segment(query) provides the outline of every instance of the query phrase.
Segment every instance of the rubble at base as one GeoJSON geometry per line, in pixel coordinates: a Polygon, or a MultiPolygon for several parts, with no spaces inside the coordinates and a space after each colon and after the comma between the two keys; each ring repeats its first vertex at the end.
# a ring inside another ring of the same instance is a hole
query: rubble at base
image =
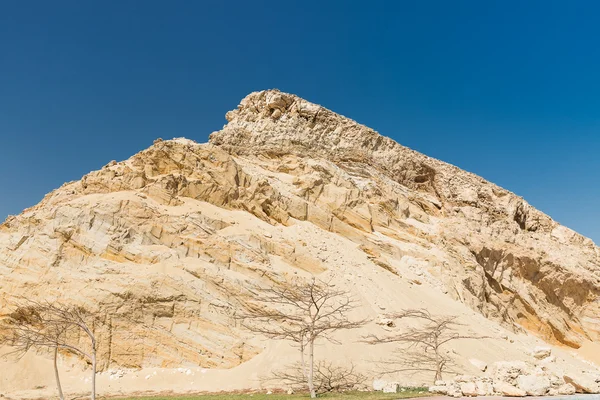
{"type": "MultiPolygon", "coordinates": [[[[542,396],[558,396],[571,395],[577,393],[595,394],[600,393],[600,371],[596,374],[585,372],[573,377],[567,376],[560,376],[545,367],[529,365],[522,361],[499,361],[489,366],[487,374],[479,376],[459,375],[450,380],[439,380],[429,387],[429,392],[452,397],[503,396],[509,397],[542,396]]],[[[399,382],[387,382],[381,378],[373,382],[373,389],[389,392],[391,387],[400,387],[399,382]]]]}

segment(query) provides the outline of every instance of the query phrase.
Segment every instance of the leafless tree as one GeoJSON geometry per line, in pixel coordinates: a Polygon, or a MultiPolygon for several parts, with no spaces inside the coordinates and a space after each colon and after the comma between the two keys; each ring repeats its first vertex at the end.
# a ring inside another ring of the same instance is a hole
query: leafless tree
{"type": "Polygon", "coordinates": [[[356,307],[357,303],[351,296],[349,292],[335,288],[331,282],[324,282],[314,278],[309,281],[279,282],[275,281],[273,285],[267,288],[255,286],[249,289],[243,311],[238,316],[242,321],[243,326],[253,332],[261,334],[274,339],[282,339],[294,342],[300,349],[302,371],[312,398],[316,398],[315,379],[315,363],[314,352],[315,342],[319,339],[326,339],[337,343],[331,334],[337,331],[357,328],[365,324],[366,320],[351,320],[347,314],[356,307]],[[308,362],[306,362],[306,352],[308,357],[308,362]]]}
{"type": "Polygon", "coordinates": [[[96,316],[83,308],[55,302],[42,302],[31,300],[19,300],[14,304],[13,311],[4,318],[0,327],[0,344],[7,345],[14,349],[7,354],[20,358],[32,349],[52,349],[54,357],[53,362],[58,392],[60,399],[64,400],[57,364],[57,358],[60,350],[66,351],[88,360],[92,366],[91,400],[95,400],[96,396],[96,338],[94,332],[94,325],[98,323],[96,316]],[[89,339],[89,344],[79,344],[79,337],[81,333],[89,339]]]}
{"type": "MultiPolygon", "coordinates": [[[[345,366],[335,365],[332,362],[320,361],[315,363],[313,383],[315,392],[319,394],[333,392],[342,392],[357,389],[363,387],[367,377],[363,374],[357,371],[354,363],[345,366]]],[[[304,369],[301,363],[297,363],[284,370],[274,372],[269,380],[276,380],[294,389],[297,389],[306,387],[306,377],[304,373],[304,369]]]]}
{"type": "Polygon", "coordinates": [[[411,372],[415,373],[422,372],[431,372],[434,376],[434,382],[442,379],[443,373],[451,371],[456,364],[451,351],[446,348],[450,342],[463,339],[480,339],[484,337],[478,336],[460,335],[457,329],[462,325],[456,321],[457,316],[434,316],[426,310],[419,309],[417,310],[408,310],[386,316],[391,319],[409,319],[411,324],[400,332],[383,336],[371,335],[365,337],[365,341],[371,344],[394,343],[400,344],[392,358],[379,362],[386,367],[383,373],[411,372]]]}

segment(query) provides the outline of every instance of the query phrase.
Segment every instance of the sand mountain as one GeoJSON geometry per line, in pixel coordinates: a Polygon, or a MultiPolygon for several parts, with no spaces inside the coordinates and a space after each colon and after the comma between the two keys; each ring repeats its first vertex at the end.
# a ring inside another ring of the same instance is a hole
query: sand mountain
{"type": "MultiPolygon", "coordinates": [[[[465,361],[475,356],[486,361],[528,358],[527,350],[543,342],[556,346],[559,357],[556,368],[591,368],[577,357],[593,354],[600,342],[600,250],[592,241],[557,223],[514,194],[475,175],[409,149],[367,127],[293,95],[271,90],[249,94],[226,118],[228,123],[204,145],[186,139],[158,140],[151,147],[122,162],[113,162],[48,194],[39,204],[0,224],[0,303],[15,295],[75,302],[103,313],[109,327],[100,333],[101,369],[140,368],[156,371],[166,368],[201,368],[207,379],[196,377],[190,390],[235,389],[256,385],[256,377],[276,364],[290,362],[296,354],[282,344],[262,341],[241,329],[233,318],[232,293],[251,282],[266,282],[267,277],[307,276],[318,274],[353,292],[363,304],[356,312],[374,321],[346,339],[344,355],[366,363],[364,354],[384,355],[387,350],[354,343],[354,338],[381,327],[375,321],[386,312],[423,306],[438,314],[459,315],[466,331],[493,337],[455,350],[465,361]],[[141,320],[157,329],[145,331],[132,321],[141,320]],[[214,385],[214,377],[236,376],[214,385]]],[[[25,360],[0,382],[0,390],[29,389],[25,360]]],[[[147,388],[163,388],[160,383],[138,376],[147,388]]],[[[338,346],[326,345],[322,354],[340,354],[338,346]]],[[[462,367],[465,372],[474,372],[467,361],[462,367]]]]}

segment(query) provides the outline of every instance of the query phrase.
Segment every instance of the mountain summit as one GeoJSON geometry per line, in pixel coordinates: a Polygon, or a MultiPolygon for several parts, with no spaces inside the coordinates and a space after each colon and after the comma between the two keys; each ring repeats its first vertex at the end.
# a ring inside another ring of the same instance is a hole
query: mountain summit
{"type": "MultiPolygon", "coordinates": [[[[294,359],[295,351],[278,342],[266,342],[244,330],[235,319],[235,296],[240,287],[293,276],[308,278],[316,274],[353,293],[361,303],[356,311],[373,322],[344,338],[342,346],[324,345],[323,354],[369,364],[364,354],[379,358],[390,350],[355,342],[367,333],[380,329],[383,314],[408,308],[425,308],[437,314],[458,316],[464,330],[487,338],[453,350],[464,360],[476,357],[488,362],[510,359],[531,359],[528,350],[544,342],[560,354],[553,366],[558,372],[590,367],[578,358],[593,355],[600,345],[600,249],[590,240],[561,225],[514,194],[475,175],[409,149],[367,127],[299,97],[272,89],[249,94],[237,108],[225,114],[228,122],[220,131],[212,133],[208,144],[199,144],[187,139],[157,140],[152,146],[122,162],[111,163],[50,193],[37,205],[0,224],[0,305],[15,295],[52,301],[58,299],[91,308],[103,315],[108,327],[99,334],[100,370],[141,369],[161,373],[170,368],[201,368],[189,390],[231,390],[255,387],[261,374],[294,359]]],[[[0,392],[29,389],[33,384],[25,372],[34,359],[22,359],[0,382],[0,392]]],[[[169,389],[151,374],[139,381],[149,390],[169,389]]],[[[467,362],[457,368],[464,373],[473,373],[473,366],[467,362]]]]}

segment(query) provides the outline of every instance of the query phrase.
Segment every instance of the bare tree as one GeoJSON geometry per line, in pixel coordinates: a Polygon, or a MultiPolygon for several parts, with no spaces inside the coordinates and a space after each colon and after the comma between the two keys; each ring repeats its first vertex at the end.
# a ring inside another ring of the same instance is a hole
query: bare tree
{"type": "Polygon", "coordinates": [[[386,316],[393,319],[412,319],[410,326],[398,333],[389,334],[385,336],[369,335],[364,340],[371,344],[396,343],[400,345],[391,359],[380,361],[385,367],[384,373],[411,372],[415,373],[422,372],[431,372],[434,376],[433,381],[441,380],[444,372],[450,372],[456,364],[451,352],[446,348],[450,342],[463,339],[481,339],[485,337],[464,335],[458,334],[458,328],[462,325],[456,321],[457,316],[434,316],[427,311],[421,310],[408,310],[386,316]]]}
{"type": "MultiPolygon", "coordinates": [[[[354,362],[346,366],[336,365],[330,362],[320,361],[315,363],[314,377],[313,381],[315,392],[319,394],[333,392],[340,392],[357,389],[363,387],[367,377],[363,374],[357,371],[354,362]]],[[[294,389],[306,387],[306,379],[303,367],[301,363],[297,363],[284,370],[274,372],[269,380],[276,380],[285,384],[294,389]]]]}
{"type": "Polygon", "coordinates": [[[86,359],[91,363],[92,367],[91,400],[95,400],[96,396],[96,384],[95,386],[97,360],[96,355],[96,339],[93,328],[98,321],[97,317],[83,308],[58,303],[42,302],[31,300],[21,300],[15,304],[14,311],[6,316],[2,322],[0,340],[0,344],[11,346],[13,350],[9,354],[19,358],[26,354],[30,349],[52,349],[54,356],[53,363],[58,392],[60,399],[64,400],[57,364],[57,358],[60,350],[66,351],[86,359]],[[89,339],[88,345],[79,345],[79,337],[81,333],[89,339]]]}
{"type": "Polygon", "coordinates": [[[18,359],[22,358],[30,349],[45,347],[53,348],[53,364],[54,372],[58,393],[60,400],[64,400],[64,395],[62,389],[57,363],[59,349],[57,344],[66,331],[66,327],[55,325],[51,327],[45,326],[38,308],[29,302],[16,307],[16,309],[3,319],[0,328],[0,345],[6,345],[10,346],[14,349],[3,356],[14,356],[18,359]]]}
{"type": "Polygon", "coordinates": [[[300,348],[301,367],[312,398],[316,398],[314,346],[317,339],[326,339],[337,343],[331,335],[335,331],[357,328],[365,324],[367,320],[351,320],[347,314],[356,307],[357,303],[347,291],[336,289],[331,282],[324,282],[314,278],[309,281],[276,282],[269,288],[252,287],[248,295],[248,300],[244,305],[244,310],[238,317],[243,321],[242,325],[251,331],[275,339],[282,339],[294,342],[300,348]],[[307,351],[308,363],[304,357],[307,351]]]}

